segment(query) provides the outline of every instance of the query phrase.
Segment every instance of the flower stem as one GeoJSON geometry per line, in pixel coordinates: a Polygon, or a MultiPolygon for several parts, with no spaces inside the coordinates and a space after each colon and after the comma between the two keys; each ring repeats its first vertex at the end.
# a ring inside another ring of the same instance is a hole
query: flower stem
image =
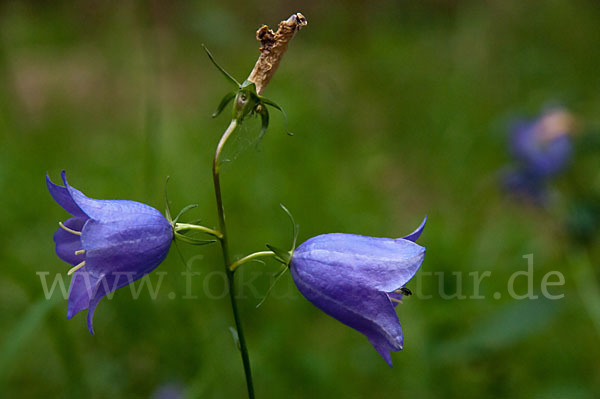
{"type": "Polygon", "coordinates": [[[226,231],[226,227],[224,209],[222,198],[219,171],[219,158],[226,142],[236,128],[238,123],[236,119],[233,119],[221,138],[218,144],[213,161],[212,169],[213,179],[220,230],[222,236],[220,240],[228,283],[230,300],[239,342],[239,346],[245,373],[248,395],[249,399],[255,398],[249,357],[242,325],[235,296],[235,291],[234,274],[230,267],[230,259],[228,247],[228,239],[226,231]]]}
{"type": "Polygon", "coordinates": [[[228,267],[231,272],[235,272],[236,269],[243,264],[256,259],[263,257],[269,257],[276,256],[276,254],[272,251],[259,251],[261,252],[256,252],[246,256],[234,262],[228,267]]]}
{"type": "Polygon", "coordinates": [[[223,235],[221,232],[209,228],[204,226],[184,223],[176,223],[174,229],[178,232],[184,230],[191,230],[198,231],[209,234],[219,239],[222,239],[223,235]]]}

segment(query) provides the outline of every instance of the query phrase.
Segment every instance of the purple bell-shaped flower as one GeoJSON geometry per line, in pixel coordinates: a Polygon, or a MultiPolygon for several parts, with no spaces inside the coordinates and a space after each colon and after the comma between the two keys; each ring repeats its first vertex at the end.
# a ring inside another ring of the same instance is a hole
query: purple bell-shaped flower
{"type": "Polygon", "coordinates": [[[149,206],[138,202],[123,200],[98,200],[89,198],[68,184],[64,170],[61,174],[64,186],[53,184],[47,175],[47,186],[52,196],[72,217],[60,223],[60,227],[54,235],[57,256],[74,267],[67,273],[72,276],[69,292],[67,318],[71,318],[81,310],[88,309],[87,322],[89,331],[93,334],[93,327],[92,323],[94,311],[100,300],[109,293],[129,284],[154,270],[167,256],[173,237],[173,228],[168,220],[157,210],[149,206]]]}
{"type": "Polygon", "coordinates": [[[416,273],[424,259],[425,248],[415,243],[425,225],[424,220],[417,230],[408,236],[398,239],[369,237],[359,235],[335,233],[316,236],[301,244],[292,254],[290,265],[292,276],[299,290],[309,301],[332,317],[364,334],[389,365],[393,365],[389,351],[400,351],[403,347],[403,338],[402,329],[394,308],[405,294],[411,293],[403,287],[416,273]]]}
{"type": "Polygon", "coordinates": [[[513,128],[510,143],[510,150],[516,165],[503,173],[503,187],[519,198],[531,200],[535,203],[542,204],[547,201],[547,184],[549,180],[567,167],[572,155],[572,141],[570,136],[574,132],[575,122],[574,118],[567,110],[556,108],[543,113],[539,118],[533,121],[518,122],[513,128]]]}

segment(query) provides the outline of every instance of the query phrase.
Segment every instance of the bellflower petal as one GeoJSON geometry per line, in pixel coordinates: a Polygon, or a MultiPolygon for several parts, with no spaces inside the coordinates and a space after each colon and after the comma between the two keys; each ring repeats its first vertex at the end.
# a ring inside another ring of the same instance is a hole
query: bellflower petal
{"type": "MultiPolygon", "coordinates": [[[[86,216],[93,219],[106,221],[114,219],[122,219],[128,216],[135,218],[141,215],[146,215],[163,216],[159,211],[145,204],[133,201],[125,200],[99,200],[89,198],[79,191],[68,184],[64,170],[61,174],[65,187],[73,202],[86,216]]],[[[56,186],[62,188],[64,187],[56,186]]]]}
{"type": "Polygon", "coordinates": [[[70,283],[67,314],[67,318],[70,319],[79,312],[88,308],[94,290],[99,279],[82,269],[80,269],[74,273],[70,283]]]}
{"type": "Polygon", "coordinates": [[[390,292],[401,287],[413,277],[423,260],[426,249],[411,241],[402,239],[380,238],[349,234],[333,233],[310,238],[295,251],[293,256],[297,263],[302,262],[304,274],[319,275],[325,267],[328,273],[343,275],[345,280],[361,284],[365,283],[369,286],[385,292],[390,292]]]}
{"type": "MultiPolygon", "coordinates": [[[[48,175],[46,175],[46,180],[49,191],[52,196],[59,205],[64,208],[67,212],[76,217],[89,218],[77,205],[71,196],[68,189],[65,187],[54,184],[50,179],[48,175]]],[[[63,181],[66,181],[65,172],[66,171],[62,171],[61,174],[63,181]]]]}
{"type": "Polygon", "coordinates": [[[171,241],[164,238],[172,236],[172,226],[161,216],[162,220],[153,216],[137,219],[125,220],[128,229],[123,229],[121,225],[113,222],[103,222],[90,219],[82,229],[81,243],[86,252],[86,267],[89,272],[99,275],[111,272],[126,272],[131,271],[131,264],[140,265],[134,270],[143,275],[151,271],[163,261],[167,254],[171,241]],[[117,250],[126,243],[127,251],[117,250]]]}
{"type": "Polygon", "coordinates": [[[418,238],[424,226],[425,220],[420,227],[404,239],[377,238],[358,235],[336,233],[316,236],[301,244],[293,253],[290,264],[291,274],[299,290],[309,301],[332,317],[364,334],[391,367],[390,351],[400,351],[403,346],[402,329],[394,309],[403,294],[398,291],[415,275],[424,258],[425,248],[410,240],[418,238]]]}
{"type": "Polygon", "coordinates": [[[81,310],[88,309],[88,328],[93,335],[92,322],[94,311],[100,300],[109,293],[129,284],[154,270],[167,256],[173,237],[173,229],[169,221],[157,210],[147,205],[132,201],[120,200],[98,200],[89,198],[79,191],[69,185],[64,170],[61,174],[65,187],[56,185],[47,177],[47,184],[52,197],[74,217],[65,221],[54,235],[57,255],[63,260],[75,266],[70,273],[74,272],[70,287],[67,318],[71,318],[81,310]]]}
{"type": "MultiPolygon", "coordinates": [[[[54,241],[56,245],[56,252],[60,259],[74,266],[80,263],[84,260],[84,256],[82,254],[78,255],[75,254],[76,251],[83,249],[82,246],[80,237],[61,228],[56,231],[54,235],[54,241]]],[[[75,231],[81,231],[87,219],[73,217],[65,221],[63,225],[75,231]]]]}
{"type": "Polygon", "coordinates": [[[419,227],[414,231],[410,234],[404,237],[403,238],[403,239],[408,240],[414,242],[419,238],[423,231],[427,221],[427,216],[426,216],[419,227]]]}

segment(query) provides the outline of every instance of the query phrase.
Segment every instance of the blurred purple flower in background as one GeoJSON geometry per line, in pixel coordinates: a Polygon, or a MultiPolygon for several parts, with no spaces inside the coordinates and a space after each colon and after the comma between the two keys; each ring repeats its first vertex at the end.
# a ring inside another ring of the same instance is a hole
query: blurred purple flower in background
{"type": "Polygon", "coordinates": [[[507,191],[520,198],[530,200],[538,204],[546,202],[546,187],[549,180],[567,167],[572,154],[572,144],[570,135],[574,132],[575,119],[568,111],[562,108],[555,108],[545,112],[536,120],[516,123],[513,128],[510,143],[511,154],[516,162],[514,167],[503,174],[503,186],[507,191]]]}
{"type": "Polygon", "coordinates": [[[65,186],[56,185],[46,176],[48,188],[55,201],[73,216],[62,223],[54,235],[57,255],[66,262],[74,266],[67,274],[73,274],[69,291],[67,318],[71,318],[81,310],[88,309],[87,323],[89,331],[93,334],[92,320],[95,308],[101,299],[109,293],[129,284],[154,270],[167,256],[173,237],[173,228],[167,219],[157,210],[147,205],[133,201],[119,200],[98,200],[89,198],[68,184],[64,170],[61,174],[65,186]]]}
{"type": "Polygon", "coordinates": [[[151,395],[150,399],[183,399],[185,396],[185,388],[182,383],[176,382],[169,382],[171,383],[166,383],[159,386],[156,389],[151,395]]]}
{"type": "Polygon", "coordinates": [[[306,241],[293,252],[290,265],[292,276],[299,290],[309,301],[332,317],[364,334],[391,367],[392,363],[389,351],[400,351],[403,347],[403,338],[402,329],[394,308],[400,301],[403,295],[409,293],[404,286],[416,273],[424,259],[425,248],[415,243],[423,230],[426,219],[417,230],[408,236],[398,239],[369,237],[365,236],[339,233],[319,235],[306,241]]]}

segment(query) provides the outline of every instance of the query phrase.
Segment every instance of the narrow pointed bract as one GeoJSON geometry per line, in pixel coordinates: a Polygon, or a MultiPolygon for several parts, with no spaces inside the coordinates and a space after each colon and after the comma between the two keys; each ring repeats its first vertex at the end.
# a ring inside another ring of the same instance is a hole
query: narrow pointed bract
{"type": "Polygon", "coordinates": [[[290,268],[294,280],[299,290],[309,301],[329,315],[364,334],[389,365],[393,365],[389,351],[400,351],[403,347],[403,335],[400,323],[394,309],[406,291],[399,290],[416,274],[424,258],[425,248],[414,242],[420,235],[424,227],[425,220],[417,230],[404,238],[395,239],[370,237],[358,235],[337,233],[320,235],[307,240],[294,251],[291,259],[290,268]]]}
{"type": "Polygon", "coordinates": [[[109,293],[129,284],[154,270],[165,258],[169,250],[173,237],[173,228],[167,219],[157,210],[149,206],[138,202],[123,200],[98,200],[89,198],[68,184],[64,170],[61,174],[64,186],[55,185],[47,176],[47,186],[52,196],[72,217],[63,222],[55,234],[56,252],[61,259],[75,267],[70,270],[73,275],[69,291],[67,318],[71,318],[81,310],[88,309],[87,325],[89,330],[93,335],[93,327],[92,323],[94,311],[100,300],[109,293]]]}

